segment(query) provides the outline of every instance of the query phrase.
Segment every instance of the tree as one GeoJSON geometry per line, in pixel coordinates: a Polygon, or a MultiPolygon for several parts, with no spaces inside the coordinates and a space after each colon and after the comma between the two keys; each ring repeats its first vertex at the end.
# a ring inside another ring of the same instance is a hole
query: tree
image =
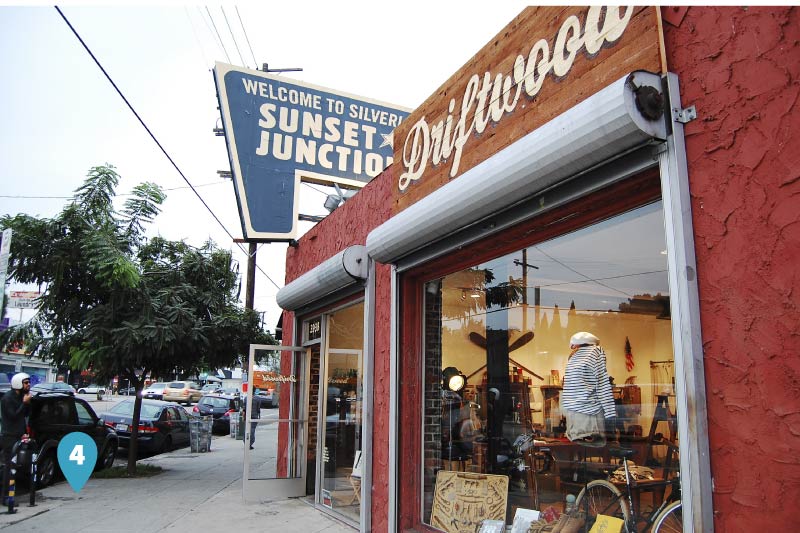
{"type": "MultiPolygon", "coordinates": [[[[238,305],[238,274],[229,251],[218,249],[211,240],[199,248],[158,237],[147,240],[144,228],[156,217],[166,196],[155,183],[138,184],[118,214],[112,205],[119,176],[111,166],[92,167],[85,181],[59,215],[49,220],[20,215],[0,219],[0,227],[14,230],[8,273],[18,281],[44,287],[35,318],[0,334],[2,346],[23,340],[34,354],[76,370],[91,369],[98,379],[125,378],[140,392],[147,377],[164,377],[179,373],[192,374],[203,368],[231,367],[244,359],[250,343],[273,343],[271,335],[261,329],[257,314],[238,305]]],[[[141,399],[136,394],[128,470],[134,473],[141,399]]]]}

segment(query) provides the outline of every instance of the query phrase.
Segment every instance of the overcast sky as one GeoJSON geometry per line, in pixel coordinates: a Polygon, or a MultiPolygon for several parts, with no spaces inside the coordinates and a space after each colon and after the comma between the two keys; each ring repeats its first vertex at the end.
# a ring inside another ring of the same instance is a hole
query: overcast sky
{"type": "MultiPolygon", "coordinates": [[[[217,170],[230,170],[224,140],[211,132],[220,119],[211,69],[216,60],[249,67],[268,63],[270,68],[303,68],[283,76],[412,109],[418,106],[523,9],[523,2],[294,2],[148,7],[83,7],[61,3],[62,11],[119,88],[222,224],[217,222],[140,125],[53,6],[23,7],[0,5],[0,49],[5,67],[0,88],[0,184],[0,214],[56,215],[93,165],[114,164],[122,177],[118,193],[123,194],[142,181],[153,181],[166,189],[168,198],[150,233],[199,245],[211,237],[222,248],[233,249],[244,277],[246,257],[231,240],[242,236],[232,183],[218,177],[217,170]]],[[[258,264],[266,274],[257,271],[255,308],[265,313],[266,326],[272,331],[280,312],[275,302],[276,289],[284,284],[285,244],[268,244],[259,247],[258,264]]],[[[302,185],[300,213],[323,215],[325,195],[331,191],[317,185],[302,185]]],[[[11,282],[7,290],[33,290],[11,282]]],[[[9,309],[10,318],[19,318],[19,310],[9,309]]],[[[302,233],[312,224],[300,223],[302,233]]]]}

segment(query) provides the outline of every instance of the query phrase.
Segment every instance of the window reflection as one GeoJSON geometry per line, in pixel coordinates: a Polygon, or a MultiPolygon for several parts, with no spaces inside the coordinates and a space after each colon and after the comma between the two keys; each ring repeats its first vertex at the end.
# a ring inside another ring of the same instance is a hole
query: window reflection
{"type": "MultiPolygon", "coordinates": [[[[425,291],[425,347],[426,385],[425,420],[439,420],[425,426],[425,458],[436,457],[425,465],[425,519],[431,519],[438,470],[504,475],[509,479],[507,510],[517,507],[545,509],[551,506],[561,510],[566,493],[577,494],[586,475],[605,476],[602,468],[585,469],[576,475],[576,446],[565,437],[565,422],[560,406],[562,380],[570,351],[570,336],[579,331],[591,332],[600,339],[614,396],[617,417],[605,419],[604,435],[609,443],[636,448],[634,462],[653,467],[656,475],[667,479],[676,473],[674,412],[673,359],[666,250],[661,202],[656,202],[579,230],[428,282],[425,291]],[[463,376],[464,382],[458,388],[451,385],[453,376],[463,376]]],[[[641,496],[657,507],[664,495],[656,491],[641,496]]],[[[602,450],[593,454],[597,463],[612,461],[602,450]]],[[[580,462],[589,457],[583,451],[580,462]]]]}

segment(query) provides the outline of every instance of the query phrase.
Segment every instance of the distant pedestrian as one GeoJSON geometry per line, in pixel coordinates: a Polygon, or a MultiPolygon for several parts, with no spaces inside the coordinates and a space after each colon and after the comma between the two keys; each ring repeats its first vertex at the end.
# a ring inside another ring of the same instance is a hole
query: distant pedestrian
{"type": "MultiPolygon", "coordinates": [[[[256,395],[252,395],[252,412],[251,419],[260,419],[260,398],[256,395]]],[[[250,429],[250,436],[249,441],[251,450],[254,449],[255,435],[258,422],[251,422],[250,429]]],[[[246,409],[247,403],[247,397],[244,398],[245,402],[245,418],[247,417],[247,413],[246,409]]]]}
{"type": "Polygon", "coordinates": [[[2,429],[0,433],[0,446],[2,446],[3,474],[3,481],[2,494],[5,501],[9,483],[9,474],[11,469],[12,451],[15,444],[20,441],[27,432],[27,417],[30,411],[30,376],[25,373],[16,373],[11,380],[11,389],[4,394],[0,400],[0,416],[2,420],[2,429]]]}

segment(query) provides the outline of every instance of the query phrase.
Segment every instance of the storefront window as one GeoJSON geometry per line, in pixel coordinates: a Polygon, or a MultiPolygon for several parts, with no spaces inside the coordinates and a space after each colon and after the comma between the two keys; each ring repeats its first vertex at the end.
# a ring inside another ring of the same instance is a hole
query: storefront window
{"type": "MultiPolygon", "coordinates": [[[[441,520],[473,521],[492,511],[488,506],[462,505],[462,517],[447,503],[459,498],[456,479],[495,479],[471,474],[492,474],[508,485],[498,518],[511,523],[516,508],[563,511],[568,493],[578,496],[590,479],[604,478],[619,465],[611,452],[619,446],[632,449],[638,475],[659,480],[675,479],[678,471],[670,297],[662,204],[657,201],[559,237],[427,282],[425,289],[424,349],[425,363],[423,516],[426,523],[443,528],[441,520]]],[[[643,483],[634,495],[639,512],[658,507],[673,487],[657,482],[643,483]]]]}
{"type": "Polygon", "coordinates": [[[364,304],[362,302],[331,313],[327,320],[327,338],[324,361],[323,432],[321,503],[341,513],[347,518],[358,522],[360,515],[360,503],[362,460],[362,443],[361,426],[363,403],[363,386],[364,304]]]}

